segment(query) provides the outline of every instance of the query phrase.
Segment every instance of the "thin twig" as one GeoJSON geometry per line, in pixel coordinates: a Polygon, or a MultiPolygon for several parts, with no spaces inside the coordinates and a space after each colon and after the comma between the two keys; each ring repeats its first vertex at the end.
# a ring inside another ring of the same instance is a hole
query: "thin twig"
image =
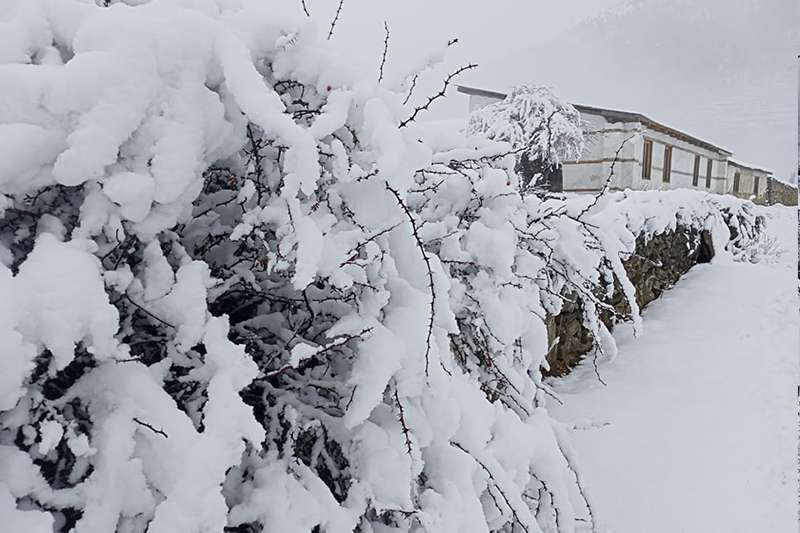
{"type": "Polygon", "coordinates": [[[627,143],[642,133],[637,131],[625,139],[624,139],[616,151],[610,169],[609,175],[605,181],[603,186],[600,191],[596,194],[591,203],[586,206],[577,216],[576,219],[578,220],[592,209],[603,195],[605,195],[615,174],[615,166],[617,163],[622,150],[627,143]]]}
{"type": "Polygon", "coordinates": [[[410,432],[405,419],[404,410],[402,403],[400,401],[398,393],[398,389],[399,388],[395,387],[394,396],[395,401],[399,411],[398,417],[400,422],[405,439],[406,446],[408,455],[411,456],[412,452],[412,446],[410,438],[410,432]]]}
{"type": "Polygon", "coordinates": [[[403,102],[403,105],[406,105],[409,101],[411,97],[416,86],[417,81],[419,76],[419,73],[417,73],[413,76],[412,80],[411,85],[407,94],[403,102]]]}
{"type": "Polygon", "coordinates": [[[327,38],[329,40],[332,38],[334,31],[336,25],[339,19],[344,1],[345,0],[340,0],[333,20],[332,20],[327,38]]]}
{"type": "Polygon", "coordinates": [[[168,438],[168,435],[161,429],[155,427],[134,417],[132,420],[138,424],[145,427],[149,429],[155,433],[160,435],[164,437],[164,438],[168,438]]]}
{"type": "Polygon", "coordinates": [[[304,12],[307,17],[309,17],[311,16],[306,4],[306,2],[305,0],[301,0],[301,4],[304,12]]]}
{"type": "Polygon", "coordinates": [[[475,457],[460,444],[456,442],[451,442],[451,445],[457,448],[466,454],[480,466],[486,473],[496,489],[503,498],[510,511],[516,523],[527,533],[530,531],[525,524],[523,524],[509,499],[500,487],[491,470],[481,461],[475,457]]]}
{"type": "Polygon", "coordinates": [[[426,266],[429,282],[429,288],[431,297],[430,302],[430,315],[426,339],[425,362],[425,375],[429,377],[429,358],[431,347],[431,340],[434,322],[435,302],[435,294],[433,274],[430,259],[425,251],[424,244],[419,234],[416,222],[411,212],[401,197],[398,191],[392,188],[387,182],[385,185],[386,189],[391,192],[407,217],[412,228],[413,236],[421,253],[426,266]]]}
{"type": "Polygon", "coordinates": [[[555,502],[555,498],[552,492],[548,487],[544,480],[537,478],[537,481],[541,484],[544,491],[548,494],[550,498],[551,504],[554,514],[554,519],[557,532],[561,531],[560,522],[560,515],[559,510],[555,502]]]}
{"type": "Polygon", "coordinates": [[[136,302],[128,295],[124,293],[123,298],[125,299],[140,310],[152,318],[166,326],[167,326],[173,329],[177,329],[174,325],[162,319],[136,302]]]}
{"type": "MultiPolygon", "coordinates": [[[[403,102],[403,105],[406,105],[410,100],[416,87],[417,82],[421,72],[416,72],[413,76],[409,90],[403,102]]],[[[447,46],[448,48],[458,43],[460,39],[454,38],[447,42],[447,46]]]]}
{"type": "Polygon", "coordinates": [[[348,264],[353,262],[357,258],[360,249],[381,236],[392,231],[405,221],[401,221],[392,225],[389,227],[377,232],[366,239],[356,244],[348,254],[348,259],[345,260],[338,266],[343,267],[348,264]]]}
{"type": "Polygon", "coordinates": [[[378,81],[379,85],[382,81],[384,76],[384,69],[388,53],[389,41],[390,34],[388,24],[385,20],[384,22],[384,28],[385,32],[384,45],[383,50],[382,57],[379,69],[379,76],[378,81]]]}
{"type": "Polygon", "coordinates": [[[464,72],[472,69],[477,68],[478,64],[468,64],[470,65],[463,66],[448,76],[444,81],[442,89],[437,93],[432,96],[429,96],[425,104],[417,107],[415,109],[411,116],[401,122],[398,126],[401,128],[406,126],[417,118],[418,114],[429,109],[431,104],[440,98],[444,97],[449,86],[453,79],[464,72]]]}
{"type": "Polygon", "coordinates": [[[568,468],[574,476],[579,493],[583,501],[589,516],[588,522],[590,523],[592,533],[598,533],[598,527],[595,518],[595,512],[586,494],[585,488],[578,470],[572,462],[570,454],[566,453],[562,446],[561,442],[557,442],[560,452],[565,461],[568,468]]]}
{"type": "Polygon", "coordinates": [[[349,397],[348,401],[345,406],[344,410],[347,411],[350,407],[354,399],[355,393],[358,387],[359,386],[355,385],[352,390],[349,397]]]}
{"type": "MultiPolygon", "coordinates": [[[[371,332],[373,328],[366,328],[359,333],[354,335],[346,335],[326,345],[321,346],[316,350],[303,359],[307,361],[315,360],[321,355],[345,345],[352,340],[363,338],[367,334],[371,332]]],[[[301,368],[287,364],[276,370],[264,373],[264,377],[268,379],[284,373],[289,370],[301,368]]]]}
{"type": "Polygon", "coordinates": [[[600,343],[601,342],[592,332],[592,335],[597,345],[592,358],[593,369],[594,373],[598,380],[603,386],[607,386],[607,382],[603,379],[599,371],[598,360],[598,355],[605,355],[600,343]]]}

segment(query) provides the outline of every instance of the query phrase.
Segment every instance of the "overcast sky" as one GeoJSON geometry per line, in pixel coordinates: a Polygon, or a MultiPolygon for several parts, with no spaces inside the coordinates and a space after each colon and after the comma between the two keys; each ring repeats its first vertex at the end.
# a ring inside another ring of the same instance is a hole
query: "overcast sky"
{"type": "MultiPolygon", "coordinates": [[[[391,32],[387,76],[398,75],[428,52],[453,36],[461,39],[440,69],[428,74],[419,94],[436,89],[446,72],[468,62],[478,62],[480,68],[461,79],[464,83],[504,91],[514,84],[529,83],[554,87],[559,94],[573,102],[639,112],[727,148],[740,160],[772,169],[781,178],[794,180],[797,164],[798,54],[800,50],[800,1],[794,0],[535,0],[392,0],[345,0],[334,40],[358,70],[377,73],[383,41],[383,21],[387,21],[391,32]]],[[[431,114],[432,118],[456,118],[466,113],[466,97],[455,92],[431,114]]],[[[337,0],[305,0],[318,25],[326,28],[335,11],[337,0]]]]}
{"type": "MultiPolygon", "coordinates": [[[[468,81],[480,79],[480,72],[511,53],[546,42],[565,30],[618,5],[625,0],[565,0],[546,2],[526,0],[494,0],[490,2],[473,0],[345,0],[332,43],[340,47],[355,67],[377,75],[384,38],[384,20],[388,23],[390,31],[390,46],[387,69],[390,76],[403,73],[427,54],[452,38],[459,38],[459,44],[451,49],[443,67],[426,75],[429,86],[438,88],[443,75],[463,64],[479,63],[479,71],[461,79],[468,81]]],[[[305,0],[318,26],[326,30],[336,10],[338,0],[305,0]]],[[[466,99],[455,94],[435,113],[440,116],[453,116],[466,111],[466,99]]]]}

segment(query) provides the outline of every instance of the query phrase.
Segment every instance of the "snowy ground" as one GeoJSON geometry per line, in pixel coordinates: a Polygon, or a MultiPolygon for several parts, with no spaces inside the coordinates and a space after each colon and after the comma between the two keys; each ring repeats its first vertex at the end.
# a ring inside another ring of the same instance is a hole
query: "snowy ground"
{"type": "Polygon", "coordinates": [[[600,373],[609,386],[602,387],[587,364],[554,384],[565,405],[552,407],[555,418],[580,428],[572,432],[588,487],[594,492],[603,526],[612,533],[695,533],[780,532],[797,530],[796,426],[797,422],[798,301],[796,287],[796,211],[786,208],[773,208],[772,230],[786,251],[772,264],[737,264],[722,262],[698,266],[644,312],[645,333],[636,340],[626,330],[616,332],[621,351],[616,361],[600,365],[600,373]]]}

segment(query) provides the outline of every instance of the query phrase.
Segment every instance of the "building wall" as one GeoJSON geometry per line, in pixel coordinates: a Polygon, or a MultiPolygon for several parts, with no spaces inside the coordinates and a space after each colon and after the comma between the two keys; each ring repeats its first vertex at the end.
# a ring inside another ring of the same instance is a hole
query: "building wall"
{"type": "MultiPolygon", "coordinates": [[[[705,148],[657,131],[647,130],[644,134],[644,138],[653,141],[653,150],[651,174],[650,180],[643,179],[640,164],[640,171],[635,178],[631,188],[639,190],[666,190],[680,188],[694,189],[718,193],[723,193],[727,166],[727,157],[714,151],[705,148]],[[672,146],[672,158],[671,171],[668,181],[664,181],[663,171],[664,163],[664,153],[667,146],[672,146]],[[697,186],[693,184],[693,176],[695,155],[700,155],[699,175],[697,186]],[[707,163],[710,159],[712,161],[711,186],[706,188],[707,163]]],[[[639,142],[640,154],[638,158],[642,159],[644,139],[639,142]]]]}
{"type": "Polygon", "coordinates": [[[494,103],[501,101],[501,99],[493,97],[476,95],[469,95],[469,112],[471,113],[477,109],[481,108],[494,103]]]}
{"type": "Polygon", "coordinates": [[[622,189],[631,188],[636,175],[641,167],[638,157],[637,144],[639,137],[636,133],[640,126],[639,122],[627,123],[609,123],[603,116],[597,115],[582,114],[586,145],[580,161],[563,161],[564,191],[586,192],[600,190],[611,175],[613,163],[613,176],[609,184],[610,189],[622,189]],[[629,142],[624,141],[633,136],[629,142]]]}
{"type": "MultiPolygon", "coordinates": [[[[727,155],[688,142],[659,131],[644,129],[640,122],[609,122],[600,114],[581,113],[587,145],[579,161],[563,161],[563,185],[565,191],[582,192],[596,192],[602,188],[613,171],[613,176],[608,186],[613,190],[666,190],[684,188],[707,191],[721,194],[732,193],[733,178],[729,168],[727,155]],[[651,140],[653,144],[651,179],[643,179],[643,169],[642,164],[645,139],[651,140]],[[663,174],[664,151],[666,146],[672,146],[672,157],[671,172],[668,181],[664,181],[663,174]],[[700,169],[697,186],[693,185],[693,176],[695,155],[700,155],[700,169]],[[712,160],[711,185],[706,187],[707,163],[712,160]]],[[[500,100],[492,96],[469,95],[469,112],[500,100]]],[[[741,192],[740,197],[748,198],[752,193],[754,179],[742,177],[741,192]]],[[[766,194],[766,174],[760,181],[759,192],[766,194]]]]}
{"type": "Polygon", "coordinates": [[[582,117],[585,127],[587,145],[580,161],[564,162],[564,190],[582,192],[599,190],[611,174],[611,167],[614,163],[614,176],[610,184],[611,189],[662,190],[685,188],[721,193],[725,190],[727,158],[718,153],[660,132],[643,129],[640,122],[620,123],[609,123],[602,115],[591,115],[584,113],[582,117]],[[653,141],[651,179],[643,179],[644,139],[653,141]],[[663,169],[665,146],[672,146],[672,162],[669,180],[664,182],[663,169]],[[695,155],[700,155],[700,170],[697,186],[692,185],[695,155]],[[708,159],[712,160],[711,186],[706,188],[706,172],[708,159]]]}
{"type": "Polygon", "coordinates": [[[738,165],[734,163],[729,163],[727,171],[727,178],[725,184],[724,193],[730,194],[745,199],[751,199],[759,201],[766,201],[767,191],[767,184],[770,177],[769,173],[761,170],[738,165]],[[734,191],[734,186],[736,173],[740,174],[738,191],[734,191]],[[758,191],[755,190],[755,178],[759,177],[758,191]]]}

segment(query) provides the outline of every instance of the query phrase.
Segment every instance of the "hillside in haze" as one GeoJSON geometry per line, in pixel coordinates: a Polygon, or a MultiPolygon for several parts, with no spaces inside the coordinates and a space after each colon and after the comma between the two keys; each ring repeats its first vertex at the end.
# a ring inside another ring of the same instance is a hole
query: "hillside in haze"
{"type": "Polygon", "coordinates": [[[492,65],[486,65],[475,79],[483,87],[503,90],[514,84],[529,83],[553,86],[560,94],[574,102],[641,112],[675,127],[695,134],[732,150],[739,159],[770,168],[783,180],[794,180],[797,163],[797,69],[798,34],[796,21],[800,18],[800,4],[794,0],[771,0],[767,2],[704,0],[701,6],[682,0],[631,0],[624,9],[578,25],[545,44],[510,53],[492,65]]]}

